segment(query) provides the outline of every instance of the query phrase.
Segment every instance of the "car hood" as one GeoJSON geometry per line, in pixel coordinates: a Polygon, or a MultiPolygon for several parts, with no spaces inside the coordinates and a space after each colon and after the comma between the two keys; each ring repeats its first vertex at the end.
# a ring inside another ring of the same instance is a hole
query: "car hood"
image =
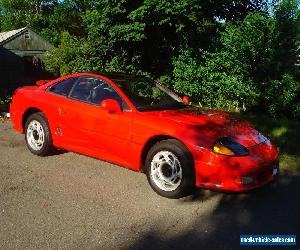
{"type": "Polygon", "coordinates": [[[201,144],[205,143],[205,146],[212,146],[219,137],[230,137],[246,147],[250,147],[263,142],[268,139],[260,133],[248,122],[222,111],[196,108],[187,108],[179,110],[167,110],[159,112],[159,116],[162,120],[185,124],[185,131],[183,136],[187,137],[188,136],[197,141],[201,144]]]}

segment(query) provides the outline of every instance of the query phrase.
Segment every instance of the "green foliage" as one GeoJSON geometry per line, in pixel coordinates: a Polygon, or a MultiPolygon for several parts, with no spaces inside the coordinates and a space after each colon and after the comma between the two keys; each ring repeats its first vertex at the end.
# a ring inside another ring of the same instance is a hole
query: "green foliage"
{"type": "Polygon", "coordinates": [[[281,80],[274,80],[270,82],[266,88],[264,99],[265,99],[265,104],[267,107],[270,114],[275,117],[280,115],[283,116],[292,117],[300,119],[300,82],[296,81],[292,76],[288,74],[284,74],[281,80]]]}
{"type": "Polygon", "coordinates": [[[58,75],[66,75],[71,73],[87,71],[93,71],[99,69],[94,69],[95,65],[89,56],[90,52],[89,46],[85,40],[79,39],[73,36],[66,32],[62,33],[61,41],[60,45],[56,48],[45,54],[44,59],[47,69],[48,70],[58,75]]]}
{"type": "Polygon", "coordinates": [[[0,2],[1,30],[10,30],[24,27],[25,26],[35,27],[39,31],[40,25],[44,20],[48,13],[54,6],[58,4],[58,0],[1,0],[0,2]]]}
{"type": "Polygon", "coordinates": [[[110,1],[96,1],[94,9],[86,11],[83,16],[83,19],[88,31],[87,41],[90,48],[92,48],[90,57],[94,59],[94,61],[101,65],[102,70],[114,71],[137,72],[141,71],[141,60],[140,60],[142,52],[140,49],[144,36],[144,25],[136,22],[132,22],[128,17],[130,10],[126,8],[127,1],[110,1]]]}
{"type": "Polygon", "coordinates": [[[66,0],[54,6],[51,13],[43,18],[44,22],[39,28],[41,35],[55,45],[59,45],[62,33],[67,32],[70,34],[80,38],[85,37],[86,33],[82,18],[81,19],[81,14],[78,9],[79,7],[75,5],[70,0],[66,0]]]}
{"type": "Polygon", "coordinates": [[[241,71],[237,65],[233,65],[226,59],[231,56],[225,52],[223,53],[212,53],[204,52],[201,61],[191,57],[190,52],[184,51],[174,63],[174,71],[175,83],[174,87],[179,93],[191,95],[190,96],[194,101],[198,101],[200,105],[222,108],[222,109],[235,110],[245,109],[253,104],[257,95],[255,89],[238,74],[233,74],[241,71]]]}
{"type": "Polygon", "coordinates": [[[228,23],[223,32],[220,33],[220,40],[222,47],[214,52],[200,51],[195,58],[189,53],[185,53],[174,60],[174,67],[175,87],[178,91],[187,92],[194,100],[198,100],[201,104],[216,107],[228,109],[248,109],[256,103],[259,97],[261,86],[261,81],[264,80],[270,70],[270,64],[272,61],[272,49],[274,37],[274,19],[262,13],[255,12],[248,14],[244,20],[234,23],[228,23]]]}
{"type": "MultiPolygon", "coordinates": [[[[80,9],[80,5],[76,4],[77,1],[69,0],[60,1],[56,0],[0,0],[0,29],[6,31],[21,28],[27,26],[33,29],[55,45],[59,45],[61,33],[66,31],[73,35],[82,37],[84,33],[83,21],[81,17],[80,9]]],[[[84,2],[83,0],[78,2],[84,2]]]]}
{"type": "Polygon", "coordinates": [[[160,80],[180,93],[190,95],[192,100],[202,105],[232,110],[248,110],[255,109],[273,116],[285,115],[290,118],[300,119],[300,99],[299,95],[300,69],[296,62],[299,60],[300,22],[299,0],[277,0],[272,2],[264,0],[219,1],[215,0],[206,1],[189,0],[75,0],[0,0],[0,30],[8,30],[30,26],[57,47],[45,55],[46,68],[59,76],[81,71],[118,71],[149,75],[160,80]]]}
{"type": "MultiPolygon", "coordinates": [[[[172,59],[177,56],[182,48],[187,46],[196,51],[200,48],[207,49],[213,46],[217,31],[222,25],[217,21],[216,16],[221,19],[232,19],[237,20],[251,10],[261,8],[262,1],[242,1],[237,4],[227,3],[220,5],[219,1],[215,0],[208,3],[194,0],[166,1],[157,0],[135,1],[124,0],[120,1],[113,0],[102,0],[84,1],[81,7],[77,7],[80,1],[68,0],[55,6],[53,14],[49,16],[48,26],[40,32],[56,44],[62,31],[67,31],[75,39],[84,37],[81,41],[85,46],[75,49],[85,58],[78,56],[69,58],[73,61],[65,62],[67,69],[63,72],[75,71],[83,67],[78,67],[78,63],[72,60],[81,60],[90,68],[150,74],[156,77],[171,75],[173,70],[172,59]],[[75,22],[77,29],[72,27],[76,18],[80,21],[75,22]],[[76,30],[82,30],[82,34],[76,34],[76,30]],[[62,15],[62,11],[69,15],[62,15]]],[[[53,52],[53,56],[57,56],[57,53],[53,52]]]]}
{"type": "Polygon", "coordinates": [[[226,23],[224,30],[220,32],[220,47],[216,47],[213,51],[202,51],[191,53],[191,50],[185,51],[173,60],[174,69],[175,89],[182,93],[187,93],[195,100],[204,105],[228,109],[258,109],[272,116],[284,116],[299,119],[300,103],[299,87],[300,73],[299,68],[296,64],[299,53],[298,49],[299,39],[299,27],[300,23],[299,12],[296,1],[282,1],[276,8],[273,16],[263,12],[250,12],[243,20],[226,23]]]}
{"type": "Polygon", "coordinates": [[[282,74],[292,72],[295,70],[295,62],[299,54],[300,28],[300,21],[299,0],[282,0],[280,5],[276,9],[274,18],[276,27],[277,36],[275,42],[276,46],[275,50],[274,65],[280,76],[277,76],[279,79],[282,74]]]}
{"type": "Polygon", "coordinates": [[[234,24],[230,23],[226,26],[225,31],[221,33],[221,39],[223,46],[222,50],[229,54],[231,58],[227,58],[232,62],[234,69],[238,63],[240,70],[233,74],[243,74],[245,78],[252,79],[255,83],[259,84],[266,80],[266,78],[270,77],[271,67],[274,55],[274,41],[276,37],[275,30],[275,20],[271,17],[263,13],[256,12],[248,14],[243,21],[234,24]]]}

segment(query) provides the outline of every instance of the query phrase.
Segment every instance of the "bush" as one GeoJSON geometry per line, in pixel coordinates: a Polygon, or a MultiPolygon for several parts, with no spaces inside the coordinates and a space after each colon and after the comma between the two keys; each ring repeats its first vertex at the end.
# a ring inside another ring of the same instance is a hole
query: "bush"
{"type": "Polygon", "coordinates": [[[87,55],[89,51],[88,52],[88,47],[87,43],[83,39],[79,39],[73,36],[66,32],[63,32],[61,38],[61,44],[56,48],[50,51],[45,54],[44,58],[46,69],[53,73],[57,75],[66,75],[72,73],[83,71],[91,71],[95,70],[90,66],[92,65],[96,66],[97,64],[93,61],[91,57],[87,55]]]}
{"type": "Polygon", "coordinates": [[[239,67],[240,71],[232,73],[236,74],[241,74],[255,84],[258,89],[260,89],[260,83],[263,82],[270,77],[270,73],[276,69],[272,69],[272,67],[274,62],[275,40],[277,36],[275,28],[275,22],[274,18],[259,12],[255,12],[247,15],[244,20],[238,23],[228,23],[225,28],[224,32],[221,32],[222,51],[226,51],[231,56],[226,58],[230,60],[232,68],[225,69],[230,71],[239,67]]]}
{"type": "Polygon", "coordinates": [[[274,117],[281,116],[285,116],[289,118],[300,118],[300,82],[296,81],[290,74],[284,74],[281,80],[276,80],[269,82],[266,87],[265,96],[265,104],[270,115],[274,117]]]}
{"type": "Polygon", "coordinates": [[[244,19],[238,22],[227,22],[223,31],[219,32],[219,41],[221,46],[211,51],[202,51],[193,55],[190,48],[181,51],[180,55],[173,60],[173,74],[175,81],[174,87],[178,92],[190,95],[193,100],[203,105],[225,109],[243,110],[252,108],[269,114],[274,117],[283,116],[300,119],[300,71],[296,64],[296,60],[299,55],[298,47],[300,24],[300,14],[295,1],[284,0],[275,9],[273,16],[260,12],[249,13],[244,19]]]}
{"type": "Polygon", "coordinates": [[[194,102],[195,101],[201,105],[230,110],[237,110],[246,109],[254,104],[257,96],[255,89],[244,79],[241,74],[233,74],[228,68],[237,73],[239,69],[237,64],[233,69],[232,61],[227,60],[230,55],[226,53],[213,53],[203,52],[202,58],[199,59],[193,58],[189,51],[183,51],[179,57],[174,62],[174,70],[173,74],[175,79],[174,84],[175,90],[183,94],[188,94],[194,102]]]}

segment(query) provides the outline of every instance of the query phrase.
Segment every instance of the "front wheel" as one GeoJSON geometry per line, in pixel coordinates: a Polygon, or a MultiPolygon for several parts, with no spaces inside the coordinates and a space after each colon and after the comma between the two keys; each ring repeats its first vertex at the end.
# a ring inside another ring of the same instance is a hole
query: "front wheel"
{"type": "Polygon", "coordinates": [[[193,191],[195,186],[194,167],[192,157],[189,151],[178,141],[173,139],[170,139],[159,142],[152,147],[149,152],[146,159],[146,172],[148,181],[153,190],[162,196],[169,198],[179,198],[185,196],[189,194],[193,191]]]}
{"type": "Polygon", "coordinates": [[[49,155],[53,153],[54,149],[52,142],[52,139],[50,131],[46,117],[40,112],[31,115],[27,120],[25,126],[25,137],[26,143],[28,148],[33,154],[41,156],[45,156],[49,155]]]}

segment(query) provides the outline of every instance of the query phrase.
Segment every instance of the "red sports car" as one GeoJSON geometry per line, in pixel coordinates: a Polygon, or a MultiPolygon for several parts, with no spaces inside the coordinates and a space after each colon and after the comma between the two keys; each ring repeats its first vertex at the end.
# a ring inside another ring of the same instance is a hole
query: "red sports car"
{"type": "Polygon", "coordinates": [[[150,185],[158,194],[170,198],[178,198],[188,194],[196,187],[242,192],[264,185],[274,179],[278,172],[278,153],[276,148],[269,140],[256,130],[247,122],[220,111],[200,109],[192,106],[164,86],[147,78],[120,74],[101,74],[81,73],[67,76],[52,81],[38,81],[36,86],[22,87],[15,91],[11,106],[11,119],[16,130],[25,134],[25,140],[30,151],[34,154],[41,156],[49,155],[56,149],[63,149],[76,152],[118,164],[130,169],[146,173],[150,185]]]}

